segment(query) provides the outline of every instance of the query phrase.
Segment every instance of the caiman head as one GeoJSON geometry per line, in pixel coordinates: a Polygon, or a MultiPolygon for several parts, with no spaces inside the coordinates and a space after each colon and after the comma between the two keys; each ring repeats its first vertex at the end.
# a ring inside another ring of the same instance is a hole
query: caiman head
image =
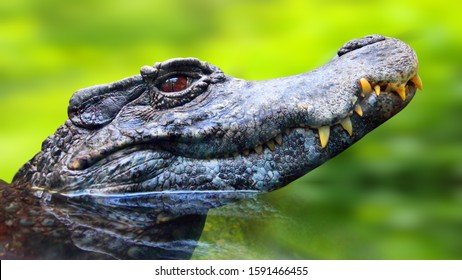
{"type": "Polygon", "coordinates": [[[98,195],[174,191],[232,191],[236,190],[269,191],[282,187],[338,154],[405,107],[413,97],[417,88],[422,89],[422,82],[417,74],[418,64],[416,54],[408,45],[396,39],[373,35],[347,42],[331,61],[317,69],[300,75],[263,81],[248,81],[227,76],[219,68],[194,58],[174,59],[141,68],[141,74],[112,83],[79,90],[72,96],[68,110],[69,120],[44,142],[42,151],[23,167],[15,177],[15,181],[29,180],[33,187],[72,196],[86,194],[98,195]]]}

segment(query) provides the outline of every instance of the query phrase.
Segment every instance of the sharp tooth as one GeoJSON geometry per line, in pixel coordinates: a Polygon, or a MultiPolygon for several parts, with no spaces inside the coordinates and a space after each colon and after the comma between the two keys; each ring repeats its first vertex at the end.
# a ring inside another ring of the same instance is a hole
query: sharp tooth
{"type": "Polygon", "coordinates": [[[260,145],[259,145],[254,148],[255,152],[259,155],[262,154],[263,150],[263,147],[260,145]]]}
{"type": "Polygon", "coordinates": [[[247,149],[243,151],[243,154],[246,156],[248,156],[250,153],[251,152],[247,149]]]}
{"type": "Polygon", "coordinates": [[[356,105],[355,106],[354,111],[360,116],[362,117],[363,115],[363,111],[360,105],[358,104],[356,105]]]}
{"type": "Polygon", "coordinates": [[[350,136],[351,136],[353,131],[352,126],[352,125],[351,121],[349,117],[348,117],[342,121],[341,121],[340,125],[341,124],[343,128],[347,131],[350,136]]]}
{"type": "Polygon", "coordinates": [[[282,136],[283,135],[279,134],[275,137],[275,141],[278,145],[282,146],[283,140],[282,141],[282,136]]]}
{"type": "Polygon", "coordinates": [[[81,164],[78,160],[74,160],[72,161],[68,164],[68,168],[72,170],[76,170],[81,169],[81,164]]]}
{"type": "Polygon", "coordinates": [[[372,88],[371,85],[367,79],[363,78],[362,78],[358,81],[360,81],[360,85],[363,93],[370,93],[372,92],[372,88]]]}
{"type": "Polygon", "coordinates": [[[399,85],[396,87],[396,91],[403,101],[407,100],[406,99],[406,92],[405,85],[399,85]]]}
{"type": "Polygon", "coordinates": [[[274,151],[275,149],[275,144],[273,140],[268,140],[270,141],[266,142],[266,144],[271,151],[274,151]]]}
{"type": "Polygon", "coordinates": [[[239,153],[238,152],[234,152],[233,155],[233,157],[238,157],[239,155],[239,153]]]}
{"type": "Polygon", "coordinates": [[[287,135],[289,135],[291,131],[288,127],[287,129],[284,130],[284,133],[287,135]]]}
{"type": "Polygon", "coordinates": [[[374,85],[374,90],[377,96],[379,96],[381,92],[380,85],[376,85],[375,87],[374,85]]]}
{"type": "Polygon", "coordinates": [[[421,79],[419,75],[417,73],[415,76],[410,79],[418,89],[422,90],[423,88],[422,80],[421,79]]]}
{"type": "Polygon", "coordinates": [[[323,127],[319,127],[318,129],[321,145],[322,148],[326,147],[327,144],[329,139],[330,133],[330,127],[328,126],[321,126],[323,127]]]}

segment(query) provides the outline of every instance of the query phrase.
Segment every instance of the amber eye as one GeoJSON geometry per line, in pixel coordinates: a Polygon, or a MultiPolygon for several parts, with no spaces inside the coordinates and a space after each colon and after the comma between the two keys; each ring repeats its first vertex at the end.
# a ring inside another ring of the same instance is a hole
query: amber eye
{"type": "Polygon", "coordinates": [[[189,87],[189,82],[190,84],[188,77],[184,76],[180,76],[176,77],[170,78],[163,82],[160,87],[160,90],[164,92],[176,92],[184,90],[189,87]]]}

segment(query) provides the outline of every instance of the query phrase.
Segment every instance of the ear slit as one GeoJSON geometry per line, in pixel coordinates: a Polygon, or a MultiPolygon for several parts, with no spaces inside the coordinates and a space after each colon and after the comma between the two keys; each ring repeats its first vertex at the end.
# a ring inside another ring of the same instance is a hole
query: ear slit
{"type": "Polygon", "coordinates": [[[116,82],[82,89],[74,93],[70,100],[68,111],[69,119],[77,126],[93,129],[103,126],[112,121],[124,106],[138,97],[147,90],[143,80],[139,74],[116,82]]]}

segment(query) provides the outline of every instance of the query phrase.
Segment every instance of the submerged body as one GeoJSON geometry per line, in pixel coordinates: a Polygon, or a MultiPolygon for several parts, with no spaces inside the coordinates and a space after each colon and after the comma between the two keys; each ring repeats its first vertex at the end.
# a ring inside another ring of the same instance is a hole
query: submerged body
{"type": "MultiPolygon", "coordinates": [[[[127,236],[137,230],[146,233],[146,226],[173,224],[182,217],[188,216],[190,228],[199,229],[176,237],[166,238],[165,242],[198,239],[208,209],[238,199],[237,194],[266,192],[282,187],[320,165],[345,149],[405,107],[422,85],[417,73],[417,57],[411,48],[399,40],[374,35],[348,42],[329,63],[313,71],[295,76],[265,81],[247,81],[227,76],[216,67],[196,59],[175,59],[141,68],[141,74],[113,83],[80,90],[72,96],[69,107],[69,120],[43,143],[42,151],[23,167],[14,178],[12,185],[1,187],[3,208],[2,236],[14,237],[21,225],[31,223],[25,236],[50,236],[49,229],[62,229],[63,233],[55,234],[69,241],[69,249],[88,252],[89,256],[100,253],[119,258],[157,257],[147,249],[140,255],[140,247],[132,244],[155,244],[152,231],[142,243],[138,233],[127,236]],[[105,249],[83,240],[92,228],[95,237],[105,230],[105,236],[124,241],[122,248],[105,249]],[[111,221],[107,223],[87,218],[95,213],[106,213],[100,209],[107,209],[108,215],[101,214],[99,218],[111,221]],[[27,214],[26,205],[35,205],[37,216],[27,214]],[[186,201],[192,201],[187,209],[201,209],[196,211],[185,211],[179,206],[186,201]],[[113,228],[116,222],[118,226],[107,234],[109,224],[113,228]],[[178,196],[173,200],[164,195],[178,196]],[[198,194],[208,194],[195,200],[198,194]],[[160,200],[151,199],[162,195],[160,200]]],[[[28,248],[19,240],[22,249],[15,249],[4,244],[3,255],[8,257],[28,248]]],[[[42,257],[32,254],[32,258],[42,257]]]]}

